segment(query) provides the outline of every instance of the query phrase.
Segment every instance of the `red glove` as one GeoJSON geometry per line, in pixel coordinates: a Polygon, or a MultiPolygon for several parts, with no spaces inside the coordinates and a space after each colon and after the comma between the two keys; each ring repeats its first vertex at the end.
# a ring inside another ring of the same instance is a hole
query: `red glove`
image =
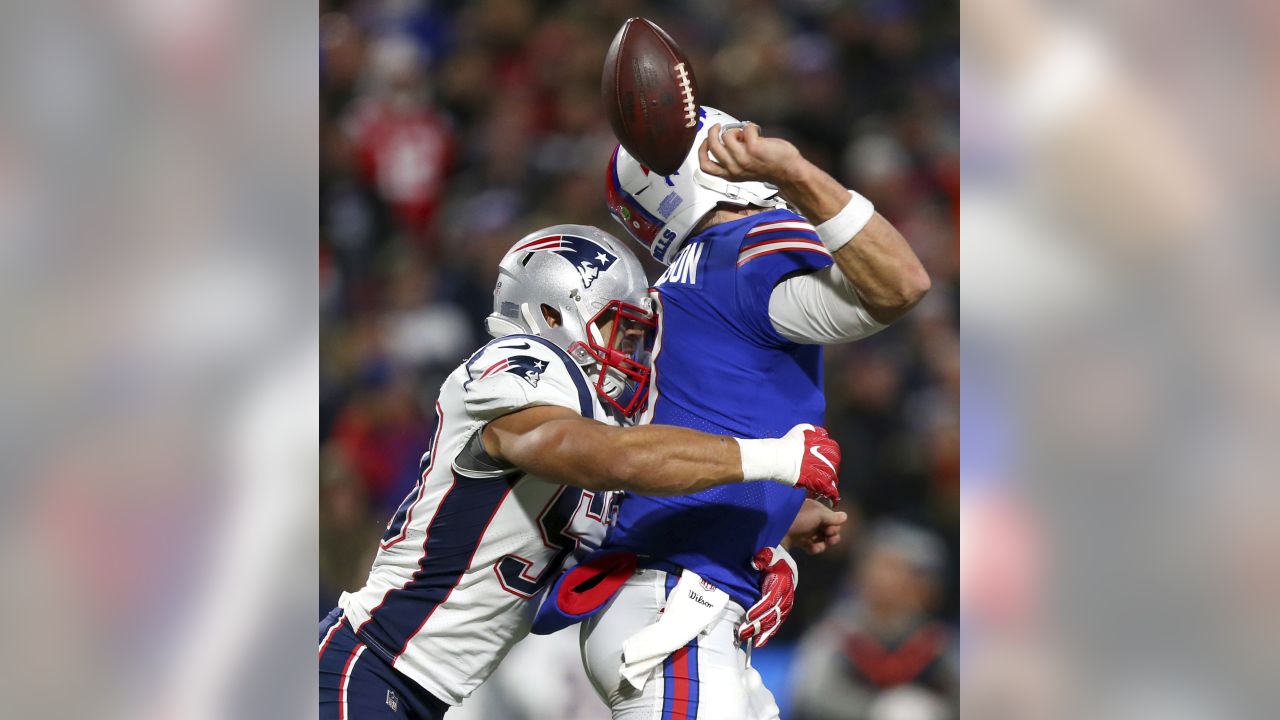
{"type": "Polygon", "coordinates": [[[761,584],[762,598],[748,610],[745,622],[739,627],[738,636],[742,642],[752,641],[754,647],[759,648],[766,644],[777,631],[792,609],[798,575],[798,571],[793,559],[782,546],[761,549],[753,558],[753,567],[764,572],[761,584]]]}
{"type": "Polygon", "coordinates": [[[832,507],[840,501],[838,485],[838,468],[842,457],[838,444],[830,438],[826,430],[822,428],[804,430],[804,452],[796,485],[809,491],[809,496],[821,500],[828,500],[832,507]]]}
{"type": "Polygon", "coordinates": [[[783,437],[776,439],[736,439],[740,449],[744,481],[771,480],[807,490],[809,496],[832,505],[839,501],[837,472],[841,456],[839,448],[824,429],[807,424],[794,425],[783,437]]]}

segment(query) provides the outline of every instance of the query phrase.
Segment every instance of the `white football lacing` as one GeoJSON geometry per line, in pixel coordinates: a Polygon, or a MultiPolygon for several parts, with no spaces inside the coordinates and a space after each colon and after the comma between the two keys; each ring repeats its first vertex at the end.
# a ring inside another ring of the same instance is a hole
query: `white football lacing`
{"type": "Polygon", "coordinates": [[[685,127],[694,127],[697,122],[697,108],[693,96],[692,85],[684,62],[682,62],[673,67],[678,76],[683,98],[685,114],[687,121],[685,127]]]}

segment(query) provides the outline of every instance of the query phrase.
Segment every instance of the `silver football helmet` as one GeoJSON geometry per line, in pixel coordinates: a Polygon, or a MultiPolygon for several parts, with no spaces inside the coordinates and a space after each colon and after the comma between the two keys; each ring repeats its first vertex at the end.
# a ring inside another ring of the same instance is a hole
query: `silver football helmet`
{"type": "Polygon", "coordinates": [[[580,225],[557,225],[533,232],[514,244],[501,261],[494,293],[494,311],[485,320],[486,332],[495,337],[521,333],[542,336],[566,351],[582,367],[603,399],[628,417],[643,407],[647,395],[649,371],[648,356],[655,326],[646,276],[637,258],[620,240],[595,227],[580,225]],[[560,317],[554,326],[547,318],[544,307],[560,317]]]}

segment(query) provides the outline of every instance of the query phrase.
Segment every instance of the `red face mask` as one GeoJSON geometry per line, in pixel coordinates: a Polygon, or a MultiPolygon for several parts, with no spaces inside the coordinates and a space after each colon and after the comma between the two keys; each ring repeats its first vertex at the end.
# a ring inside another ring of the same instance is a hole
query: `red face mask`
{"type": "Polygon", "coordinates": [[[647,401],[650,372],[649,359],[657,324],[652,313],[642,308],[614,299],[588,321],[587,343],[578,342],[569,348],[570,354],[586,353],[601,367],[594,384],[599,396],[625,416],[630,417],[643,408],[647,401]],[[609,370],[613,370],[625,380],[623,389],[616,399],[605,392],[605,384],[609,376],[609,370]],[[598,341],[597,337],[603,338],[603,342],[598,341]]]}

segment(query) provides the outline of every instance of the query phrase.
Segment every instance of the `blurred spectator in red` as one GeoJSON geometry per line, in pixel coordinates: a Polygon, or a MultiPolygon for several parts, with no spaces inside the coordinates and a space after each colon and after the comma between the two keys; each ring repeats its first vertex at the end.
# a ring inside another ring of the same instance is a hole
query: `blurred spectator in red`
{"type": "Polygon", "coordinates": [[[354,106],[347,123],[347,131],[352,139],[360,170],[365,181],[374,186],[397,215],[404,231],[416,238],[426,239],[444,190],[444,182],[452,161],[452,132],[446,119],[435,111],[430,102],[430,90],[423,67],[426,61],[418,45],[407,36],[394,35],[375,40],[371,49],[367,81],[371,85],[368,94],[354,106]]]}
{"type": "Polygon", "coordinates": [[[410,378],[393,376],[387,368],[377,367],[368,370],[369,376],[364,379],[364,391],[342,410],[332,429],[332,440],[345,454],[377,514],[389,516],[416,481],[418,460],[430,439],[430,427],[421,415],[410,378]]]}
{"type": "Polygon", "coordinates": [[[959,681],[953,636],[947,627],[932,617],[947,557],[944,546],[932,533],[897,521],[880,521],[869,534],[853,577],[852,596],[838,603],[801,641],[793,674],[793,712],[788,716],[797,720],[875,720],[879,718],[908,717],[914,720],[943,720],[957,714],[959,681]]]}

